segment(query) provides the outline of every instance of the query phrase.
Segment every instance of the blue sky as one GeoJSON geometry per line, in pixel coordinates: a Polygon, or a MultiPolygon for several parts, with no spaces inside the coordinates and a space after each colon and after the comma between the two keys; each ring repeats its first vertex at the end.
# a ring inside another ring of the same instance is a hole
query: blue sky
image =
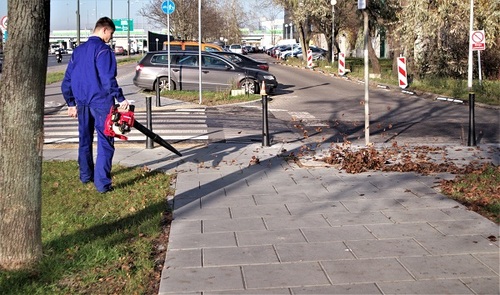
{"type": "MultiPolygon", "coordinates": [[[[76,20],[77,0],[51,0],[51,30],[62,30],[66,29],[71,30],[76,30],[76,20]]],[[[82,28],[92,28],[98,18],[104,16],[110,17],[111,5],[111,0],[80,0],[80,20],[82,28]]],[[[130,16],[134,21],[134,27],[141,29],[143,21],[141,16],[139,16],[138,11],[150,1],[148,0],[130,0],[130,16]]],[[[127,18],[127,0],[113,0],[113,18],[127,18]]],[[[0,18],[7,15],[7,0],[0,0],[0,18]]]]}
{"type": "MultiPolygon", "coordinates": [[[[51,30],[76,30],[76,20],[77,0],[51,0],[51,30]]],[[[80,17],[81,27],[91,29],[99,17],[106,16],[111,17],[111,0],[80,0],[80,17]]],[[[137,13],[141,8],[150,2],[150,0],[130,0],[130,16],[134,21],[134,27],[138,29],[142,29],[145,22],[145,29],[148,29],[147,19],[145,20],[137,13]]],[[[113,0],[113,19],[123,18],[127,18],[127,0],[113,0]]],[[[7,0],[0,0],[0,18],[7,15],[7,0]]],[[[243,0],[242,3],[248,5],[254,1],[243,0]]]]}

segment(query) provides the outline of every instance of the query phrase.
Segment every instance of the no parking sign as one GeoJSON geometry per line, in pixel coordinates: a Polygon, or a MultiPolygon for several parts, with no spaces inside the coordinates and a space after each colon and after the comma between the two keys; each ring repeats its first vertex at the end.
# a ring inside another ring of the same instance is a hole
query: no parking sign
{"type": "Polygon", "coordinates": [[[0,22],[0,26],[3,30],[7,30],[7,23],[8,19],[7,16],[3,16],[0,22]]]}
{"type": "Polygon", "coordinates": [[[479,30],[477,31],[472,31],[470,37],[471,35],[471,39],[470,41],[472,44],[472,50],[485,50],[485,35],[484,30],[479,30]]]}

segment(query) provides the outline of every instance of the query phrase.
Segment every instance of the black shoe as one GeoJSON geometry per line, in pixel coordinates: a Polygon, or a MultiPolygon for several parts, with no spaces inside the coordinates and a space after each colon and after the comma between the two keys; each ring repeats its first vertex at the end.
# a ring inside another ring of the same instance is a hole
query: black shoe
{"type": "Polygon", "coordinates": [[[110,186],[109,188],[101,192],[101,191],[98,193],[103,194],[114,191],[114,187],[110,186]]]}

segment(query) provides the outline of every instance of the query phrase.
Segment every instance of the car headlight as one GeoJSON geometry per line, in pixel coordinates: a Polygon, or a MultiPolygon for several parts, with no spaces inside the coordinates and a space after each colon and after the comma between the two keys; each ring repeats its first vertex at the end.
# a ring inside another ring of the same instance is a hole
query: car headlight
{"type": "Polygon", "coordinates": [[[271,75],[265,75],[262,77],[266,80],[275,80],[275,77],[271,75]]]}

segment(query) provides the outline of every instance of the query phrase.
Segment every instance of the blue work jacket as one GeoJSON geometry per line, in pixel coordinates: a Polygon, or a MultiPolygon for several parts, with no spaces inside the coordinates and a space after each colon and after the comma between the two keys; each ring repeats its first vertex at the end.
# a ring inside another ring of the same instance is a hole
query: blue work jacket
{"type": "Polygon", "coordinates": [[[122,90],[118,85],[116,78],[117,72],[117,68],[116,59],[111,47],[105,43],[97,36],[90,36],[86,42],[75,49],[69,61],[61,87],[63,96],[68,106],[83,105],[95,108],[100,108],[108,110],[115,102],[115,98],[119,103],[125,100],[122,90]]]}

